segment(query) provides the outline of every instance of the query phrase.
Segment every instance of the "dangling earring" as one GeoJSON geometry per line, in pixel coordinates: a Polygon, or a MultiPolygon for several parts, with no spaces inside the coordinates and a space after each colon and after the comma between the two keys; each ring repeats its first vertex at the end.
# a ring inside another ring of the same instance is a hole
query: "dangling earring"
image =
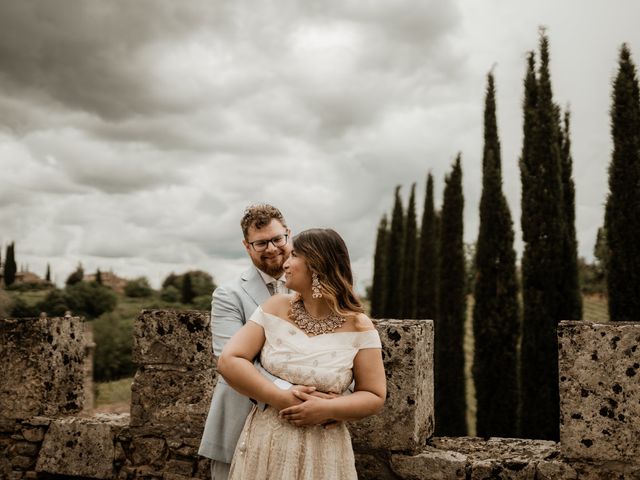
{"type": "Polygon", "coordinates": [[[313,299],[322,298],[321,286],[318,277],[317,273],[313,272],[312,273],[312,295],[313,299]]]}

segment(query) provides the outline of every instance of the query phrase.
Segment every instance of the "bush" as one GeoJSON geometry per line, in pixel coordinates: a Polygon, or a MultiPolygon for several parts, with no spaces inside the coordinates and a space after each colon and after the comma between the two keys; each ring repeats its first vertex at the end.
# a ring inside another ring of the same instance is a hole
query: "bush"
{"type": "Polygon", "coordinates": [[[70,309],[67,295],[61,290],[56,288],[50,291],[44,299],[38,304],[39,310],[47,313],[47,315],[51,317],[62,316],[70,309]]]}
{"type": "Polygon", "coordinates": [[[132,362],[133,332],[133,320],[129,318],[123,318],[114,313],[107,313],[91,323],[96,347],[94,354],[94,380],[99,381],[108,381],[131,376],[135,373],[135,368],[132,362]]]}
{"type": "Polygon", "coordinates": [[[0,318],[6,318],[11,316],[11,312],[13,304],[13,300],[11,296],[3,290],[0,289],[0,318]]]}
{"type": "Polygon", "coordinates": [[[148,280],[144,277],[140,277],[135,279],[128,281],[124,289],[125,295],[132,298],[146,298],[151,296],[153,291],[150,286],[148,280]]]}
{"type": "Polygon", "coordinates": [[[30,305],[24,300],[19,296],[14,297],[13,305],[11,311],[11,317],[17,318],[38,317],[40,313],[38,306],[30,305]]]}
{"type": "Polygon", "coordinates": [[[194,298],[192,302],[192,307],[196,310],[207,311],[211,311],[211,302],[212,300],[211,295],[201,295],[194,298]]]}
{"type": "Polygon", "coordinates": [[[82,282],[84,277],[84,272],[83,268],[81,264],[78,264],[76,270],[69,275],[65,282],[67,286],[71,286],[76,284],[82,282]]]}
{"type": "Polygon", "coordinates": [[[211,275],[201,270],[193,270],[180,275],[177,275],[172,273],[165,278],[162,285],[163,289],[167,288],[169,286],[173,286],[181,293],[183,286],[183,282],[187,274],[189,274],[191,282],[191,286],[195,296],[208,295],[210,296],[215,289],[216,286],[211,275]]]}
{"type": "Polygon", "coordinates": [[[69,286],[65,290],[68,304],[71,310],[74,315],[82,315],[90,319],[96,318],[102,314],[114,310],[117,304],[117,295],[110,289],[100,285],[95,282],[80,282],[69,286]]]}
{"type": "Polygon", "coordinates": [[[181,292],[174,285],[170,285],[162,289],[160,296],[162,300],[168,302],[172,303],[176,303],[180,301],[181,297],[181,292]]]}

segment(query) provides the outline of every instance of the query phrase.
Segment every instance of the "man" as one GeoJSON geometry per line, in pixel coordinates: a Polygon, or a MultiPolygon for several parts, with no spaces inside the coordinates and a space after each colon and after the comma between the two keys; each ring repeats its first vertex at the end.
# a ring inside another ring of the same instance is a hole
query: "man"
{"type": "MultiPolygon", "coordinates": [[[[238,278],[228,284],[219,287],[213,292],[212,301],[211,324],[214,356],[218,357],[227,341],[242,327],[258,306],[263,303],[274,293],[287,293],[284,283],[284,272],[283,265],[292,250],[290,231],[280,211],[270,204],[251,205],[245,210],[241,223],[244,238],[243,243],[253,265],[238,278]]],[[[247,416],[253,405],[249,399],[234,391],[220,375],[217,381],[198,454],[212,459],[211,473],[213,480],[227,479],[235,447],[247,416]]],[[[290,388],[291,384],[272,376],[265,371],[259,368],[264,375],[272,380],[281,388],[290,388]]]]}

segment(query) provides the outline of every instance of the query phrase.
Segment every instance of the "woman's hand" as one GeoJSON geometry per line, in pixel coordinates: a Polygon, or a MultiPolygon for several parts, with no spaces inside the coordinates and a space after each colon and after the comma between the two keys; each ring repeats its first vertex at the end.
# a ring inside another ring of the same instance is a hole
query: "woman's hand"
{"type": "MultiPolygon", "coordinates": [[[[299,390],[290,390],[302,403],[281,410],[279,414],[281,418],[296,426],[300,426],[319,425],[324,424],[332,420],[330,413],[330,398],[323,398],[309,394],[299,390]]],[[[329,394],[324,394],[329,397],[329,394]]]]}
{"type": "Polygon", "coordinates": [[[315,394],[315,387],[312,387],[300,385],[295,385],[288,390],[281,390],[278,396],[271,405],[279,411],[290,407],[301,404],[302,400],[298,398],[295,394],[301,392],[307,394],[315,394]]]}

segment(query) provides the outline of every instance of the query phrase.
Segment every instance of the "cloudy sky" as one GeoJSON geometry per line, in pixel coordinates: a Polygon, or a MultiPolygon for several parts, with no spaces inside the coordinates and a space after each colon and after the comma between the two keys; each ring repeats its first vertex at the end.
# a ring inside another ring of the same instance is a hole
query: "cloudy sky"
{"type": "Polygon", "coordinates": [[[539,25],[546,26],[551,44],[551,66],[555,100],[573,111],[573,148],[579,254],[591,259],[597,228],[602,223],[611,145],[609,134],[610,87],[621,43],[628,42],[636,62],[640,62],[640,3],[633,0],[579,0],[514,2],[509,0],[277,1],[146,0],[105,2],[0,0],[0,246],[15,240],[18,263],[43,276],[48,262],[59,285],[81,260],[87,272],[100,268],[126,277],[147,276],[156,288],[168,273],[197,268],[210,272],[218,282],[227,281],[247,265],[238,223],[246,204],[266,201],[280,207],[295,231],[315,226],[333,226],[347,239],[360,291],[370,282],[376,229],[381,215],[391,210],[394,186],[401,183],[406,200],[412,182],[417,182],[418,202],[422,203],[427,171],[434,173],[437,199],[441,202],[443,179],[458,151],[463,155],[466,242],[477,237],[483,100],[487,72],[493,68],[496,79],[505,191],[518,227],[520,190],[517,162],[522,141],[520,104],[527,52],[537,47],[539,25]]]}

